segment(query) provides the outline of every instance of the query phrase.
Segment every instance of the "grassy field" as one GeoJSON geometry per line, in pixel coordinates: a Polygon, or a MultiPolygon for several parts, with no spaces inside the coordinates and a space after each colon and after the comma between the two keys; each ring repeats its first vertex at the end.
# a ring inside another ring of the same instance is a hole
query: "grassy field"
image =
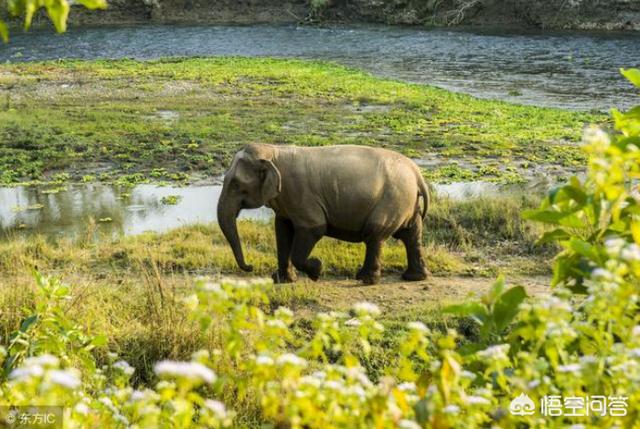
{"type": "Polygon", "coordinates": [[[585,160],[577,145],[584,124],[605,121],[604,116],[563,110],[514,105],[498,101],[484,100],[431,87],[375,78],[363,72],[328,63],[293,60],[230,58],[208,59],[171,59],[143,62],[129,60],[107,61],[65,61],[1,65],[0,70],[0,184],[41,181],[115,181],[126,183],[154,180],[184,181],[215,177],[223,172],[233,153],[249,141],[310,146],[350,143],[388,147],[425,162],[425,176],[433,181],[478,180],[517,182],[542,173],[556,177],[581,169],[585,160]]]}
{"type": "MultiPolygon", "coordinates": [[[[88,228],[85,236],[69,239],[54,240],[41,236],[11,236],[0,243],[0,338],[8,338],[31,307],[35,288],[31,272],[36,269],[45,274],[58,276],[73,287],[73,300],[68,303],[68,314],[92,331],[106,334],[109,339],[108,349],[117,352],[137,368],[140,381],[149,381],[152,363],[163,358],[187,358],[193,351],[205,346],[212,347],[209,339],[191,335],[197,330],[185,314],[181,300],[191,289],[196,276],[240,275],[231,252],[217,226],[198,225],[180,228],[164,234],[150,233],[124,238],[96,237],[96,231],[88,228]]],[[[405,266],[404,250],[400,243],[390,239],[385,248],[383,284],[365,287],[352,278],[363,260],[364,246],[324,238],[313,253],[325,262],[325,271],[320,282],[314,283],[302,276],[298,283],[276,288],[272,294],[272,305],[286,305],[298,313],[301,336],[311,316],[318,311],[347,310],[353,303],[364,300],[375,302],[384,310],[383,319],[391,342],[396,325],[407,320],[420,320],[437,329],[469,323],[442,314],[441,308],[449,303],[462,301],[469,293],[477,294],[486,291],[497,275],[504,274],[512,281],[523,284],[532,294],[545,293],[550,273],[550,259],[555,252],[553,247],[537,247],[534,243],[540,231],[539,226],[520,220],[519,211],[537,204],[535,199],[507,197],[456,202],[437,198],[429,215],[424,238],[428,263],[434,277],[420,283],[403,283],[398,279],[405,266]]],[[[240,222],[240,233],[248,259],[256,268],[252,275],[267,276],[275,269],[275,241],[271,224],[240,222]]],[[[380,349],[372,362],[374,366],[392,358],[380,349]]]]}

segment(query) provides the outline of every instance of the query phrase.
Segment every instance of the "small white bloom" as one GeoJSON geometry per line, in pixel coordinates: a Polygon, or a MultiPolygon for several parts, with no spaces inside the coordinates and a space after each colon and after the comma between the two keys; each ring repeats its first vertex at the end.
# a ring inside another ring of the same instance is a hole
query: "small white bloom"
{"type": "Polygon", "coordinates": [[[452,414],[454,415],[459,413],[460,411],[460,407],[452,404],[453,405],[449,405],[443,408],[443,412],[447,414],[452,414]]]}
{"type": "Polygon", "coordinates": [[[604,243],[607,253],[611,256],[617,256],[626,244],[626,241],[621,238],[618,237],[607,239],[604,243]]]}
{"type": "Polygon", "coordinates": [[[45,354],[37,356],[28,358],[24,360],[24,366],[40,366],[44,368],[48,368],[57,367],[59,364],[59,360],[57,357],[50,354],[45,354]]]}
{"type": "Polygon", "coordinates": [[[399,429],[422,429],[422,428],[417,422],[410,420],[404,419],[399,421],[399,429]]]}
{"type": "Polygon", "coordinates": [[[40,377],[45,373],[42,367],[38,365],[32,365],[30,366],[17,368],[12,371],[9,375],[9,380],[24,381],[34,377],[40,377]]]}
{"type": "Polygon", "coordinates": [[[623,260],[631,262],[636,261],[640,261],[640,246],[634,243],[632,243],[624,248],[621,253],[621,257],[623,260]]]}
{"type": "Polygon", "coordinates": [[[356,304],[352,307],[356,314],[361,315],[378,316],[381,312],[379,307],[375,304],[368,302],[361,302],[356,304]]]}
{"type": "Polygon", "coordinates": [[[216,375],[211,369],[197,362],[182,362],[165,360],[156,364],[154,370],[157,375],[161,377],[178,378],[201,382],[212,383],[216,380],[216,375]]]}
{"type": "Polygon", "coordinates": [[[594,280],[605,281],[610,281],[614,280],[614,274],[609,271],[605,269],[601,268],[597,268],[592,271],[591,276],[594,280]]]}
{"type": "Polygon", "coordinates": [[[293,311],[286,307],[282,306],[274,311],[274,315],[279,318],[292,318],[294,315],[293,311]]]}
{"type": "Polygon", "coordinates": [[[287,326],[283,320],[277,319],[271,319],[266,322],[266,325],[271,328],[282,329],[287,329],[287,326]]]}
{"type": "Polygon", "coordinates": [[[304,368],[307,364],[306,360],[294,354],[290,353],[285,353],[277,358],[277,363],[280,365],[287,365],[296,366],[304,368]]]}
{"type": "Polygon", "coordinates": [[[492,360],[498,359],[507,360],[508,358],[507,354],[509,350],[510,346],[509,344],[503,344],[499,345],[490,346],[484,350],[478,352],[478,356],[484,359],[494,359],[492,360]]]}
{"type": "Polygon", "coordinates": [[[479,396],[469,395],[471,396],[467,396],[465,402],[470,405],[486,405],[491,404],[489,400],[483,397],[479,396]]]}
{"type": "Polygon", "coordinates": [[[408,322],[407,326],[409,330],[420,332],[425,334],[429,333],[429,328],[422,322],[418,321],[408,322]]]}
{"type": "Polygon", "coordinates": [[[580,372],[581,368],[581,364],[568,364],[566,365],[561,365],[558,367],[558,371],[564,373],[576,373],[580,372]]]}
{"type": "Polygon", "coordinates": [[[362,325],[362,321],[356,318],[352,318],[344,322],[345,326],[354,327],[358,327],[362,325]]]}
{"type": "Polygon", "coordinates": [[[81,381],[76,373],[70,370],[51,370],[48,374],[51,382],[55,384],[66,388],[72,390],[77,389],[81,385],[81,381]]]}
{"type": "Polygon", "coordinates": [[[463,378],[466,378],[470,380],[476,380],[474,379],[478,376],[476,374],[472,372],[467,370],[463,370],[460,374],[463,378]]]}
{"type": "Polygon", "coordinates": [[[591,126],[586,128],[583,135],[583,141],[587,143],[594,144],[601,144],[605,146],[610,145],[610,139],[609,135],[600,128],[596,126],[591,126]]]}
{"type": "Polygon", "coordinates": [[[225,405],[221,402],[216,400],[208,399],[205,401],[205,405],[214,415],[214,416],[221,420],[227,419],[227,411],[225,405]]]}
{"type": "Polygon", "coordinates": [[[114,363],[113,366],[116,369],[124,373],[125,375],[130,376],[135,372],[135,368],[129,365],[129,363],[123,360],[114,363]]]}
{"type": "Polygon", "coordinates": [[[74,412],[80,415],[85,415],[85,416],[89,414],[90,410],[86,403],[82,402],[78,402],[74,408],[74,412]]]}
{"type": "Polygon", "coordinates": [[[527,385],[529,389],[534,389],[540,385],[541,384],[540,380],[531,380],[527,385]]]}
{"type": "Polygon", "coordinates": [[[407,392],[415,392],[416,390],[416,386],[414,382],[403,382],[397,386],[399,390],[407,392]]]}
{"type": "Polygon", "coordinates": [[[255,363],[259,366],[270,366],[274,364],[274,363],[273,359],[269,356],[265,355],[260,355],[255,358],[255,363]]]}

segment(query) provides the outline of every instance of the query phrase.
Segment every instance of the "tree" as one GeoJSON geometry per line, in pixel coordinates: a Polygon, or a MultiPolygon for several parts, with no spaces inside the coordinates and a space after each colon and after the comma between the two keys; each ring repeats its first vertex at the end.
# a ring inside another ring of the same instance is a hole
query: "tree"
{"type": "MultiPolygon", "coordinates": [[[[1,7],[9,17],[24,17],[24,27],[27,31],[31,25],[33,17],[40,9],[44,8],[49,18],[53,24],[57,32],[62,32],[66,31],[66,24],[70,8],[70,2],[67,0],[0,0],[1,7]]],[[[75,3],[78,3],[89,9],[103,9],[107,7],[106,0],[71,0],[75,3]]],[[[0,36],[6,44],[9,39],[9,29],[6,21],[0,18],[0,36]]]]}

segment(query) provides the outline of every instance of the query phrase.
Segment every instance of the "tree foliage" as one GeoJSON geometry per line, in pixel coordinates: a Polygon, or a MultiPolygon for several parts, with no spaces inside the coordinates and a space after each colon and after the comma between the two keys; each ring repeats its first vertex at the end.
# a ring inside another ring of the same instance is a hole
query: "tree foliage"
{"type": "MultiPolygon", "coordinates": [[[[5,6],[0,9],[4,9],[10,17],[23,17],[24,21],[24,29],[28,30],[36,13],[41,9],[45,9],[47,15],[58,32],[62,32],[66,31],[66,25],[70,9],[71,2],[67,0],[0,0],[0,5],[5,6]]],[[[72,3],[78,3],[89,9],[103,9],[107,7],[107,0],[76,0],[72,3]]],[[[4,42],[8,42],[9,38],[9,28],[6,21],[0,19],[0,36],[4,42]]]]}

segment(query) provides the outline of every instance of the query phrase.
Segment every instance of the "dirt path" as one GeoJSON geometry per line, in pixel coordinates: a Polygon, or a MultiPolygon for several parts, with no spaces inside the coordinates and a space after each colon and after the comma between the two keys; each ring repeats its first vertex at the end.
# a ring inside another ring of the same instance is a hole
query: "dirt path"
{"type": "MultiPolygon", "coordinates": [[[[488,290],[494,282],[494,278],[462,277],[432,277],[422,282],[406,282],[399,280],[397,276],[385,276],[380,284],[374,285],[364,285],[354,279],[342,280],[323,280],[315,283],[305,278],[298,280],[297,287],[303,287],[316,302],[319,307],[313,310],[347,310],[354,302],[367,301],[377,304],[384,312],[406,311],[407,309],[429,305],[439,306],[461,301],[471,295],[480,295],[488,290]]],[[[507,285],[523,285],[530,296],[542,295],[550,291],[550,277],[524,277],[507,279],[507,285]]]]}

